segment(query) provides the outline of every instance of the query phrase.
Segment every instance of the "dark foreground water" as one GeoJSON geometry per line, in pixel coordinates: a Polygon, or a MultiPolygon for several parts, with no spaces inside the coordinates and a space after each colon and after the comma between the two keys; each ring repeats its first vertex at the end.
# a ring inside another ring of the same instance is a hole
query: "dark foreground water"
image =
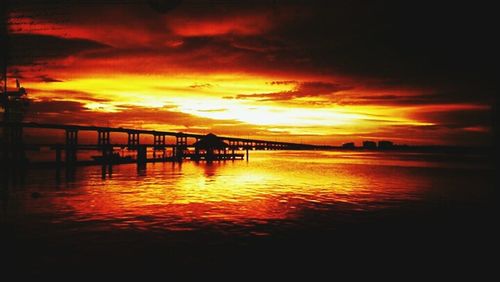
{"type": "Polygon", "coordinates": [[[369,266],[382,265],[399,268],[444,270],[443,263],[451,263],[455,268],[479,266],[484,272],[494,264],[486,255],[497,251],[496,232],[494,169],[484,156],[405,153],[307,152],[251,152],[250,161],[228,161],[209,164],[189,162],[180,164],[164,163],[149,164],[143,169],[138,169],[134,164],[114,166],[111,173],[98,166],[82,167],[70,173],[62,172],[58,180],[55,170],[34,169],[27,171],[22,182],[2,188],[1,215],[4,269],[15,270],[18,274],[109,273],[121,275],[153,273],[190,274],[210,271],[224,273],[236,269],[250,273],[265,269],[291,271],[308,267],[326,270],[349,265],[369,266]]]}

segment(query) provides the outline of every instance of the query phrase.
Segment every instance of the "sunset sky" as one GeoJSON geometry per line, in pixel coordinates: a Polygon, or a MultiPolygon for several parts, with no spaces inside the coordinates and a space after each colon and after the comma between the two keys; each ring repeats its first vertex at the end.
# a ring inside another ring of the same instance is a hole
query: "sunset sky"
{"type": "Polygon", "coordinates": [[[27,120],[41,122],[96,125],[217,134],[284,141],[339,145],[343,142],[388,139],[397,143],[428,144],[489,145],[492,137],[491,112],[495,90],[492,54],[496,52],[493,42],[493,10],[457,3],[452,6],[425,1],[410,4],[397,1],[311,1],[258,0],[254,1],[202,0],[141,1],[137,0],[74,1],[27,1],[11,1],[8,11],[10,78],[19,78],[32,100],[27,120]]]}

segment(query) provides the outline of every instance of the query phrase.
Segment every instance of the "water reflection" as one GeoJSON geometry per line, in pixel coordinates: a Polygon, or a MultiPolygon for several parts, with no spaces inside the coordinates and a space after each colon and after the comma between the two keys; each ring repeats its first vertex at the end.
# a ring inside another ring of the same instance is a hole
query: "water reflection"
{"type": "Polygon", "coordinates": [[[26,178],[25,188],[13,190],[14,204],[9,204],[10,214],[37,215],[48,215],[52,222],[87,222],[87,228],[132,228],[154,230],[182,230],[217,224],[227,224],[245,226],[278,220],[290,222],[300,222],[304,210],[337,210],[341,213],[375,210],[425,198],[447,176],[447,171],[434,168],[435,161],[415,160],[415,156],[392,156],[392,160],[384,156],[372,154],[350,154],[306,152],[255,152],[250,162],[240,161],[216,162],[155,163],[139,168],[132,164],[109,167],[84,167],[68,172],[70,176],[60,189],[51,171],[31,170],[26,178]],[[42,197],[35,198],[28,196],[36,190],[42,197]]]}

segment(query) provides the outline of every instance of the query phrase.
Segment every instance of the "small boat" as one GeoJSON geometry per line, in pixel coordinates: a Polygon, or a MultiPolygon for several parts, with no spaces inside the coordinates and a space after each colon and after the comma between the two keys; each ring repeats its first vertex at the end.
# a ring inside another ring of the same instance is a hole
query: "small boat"
{"type": "Polygon", "coordinates": [[[101,156],[103,155],[95,156],[91,156],[92,159],[99,163],[128,163],[133,161],[132,157],[130,156],[120,156],[119,153],[112,153],[111,155],[107,156],[101,156]]]}

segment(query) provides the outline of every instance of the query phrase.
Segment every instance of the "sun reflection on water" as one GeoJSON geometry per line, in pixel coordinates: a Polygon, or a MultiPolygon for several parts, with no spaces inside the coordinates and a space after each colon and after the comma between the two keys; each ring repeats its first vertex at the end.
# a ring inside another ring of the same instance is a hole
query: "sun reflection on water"
{"type": "Polygon", "coordinates": [[[377,209],[398,201],[408,201],[419,197],[433,184],[418,171],[428,168],[425,164],[418,168],[401,166],[402,159],[396,161],[397,166],[383,165],[370,165],[377,159],[373,156],[347,157],[330,153],[298,152],[252,152],[251,161],[233,161],[206,163],[185,162],[181,164],[163,163],[149,164],[144,171],[138,171],[134,164],[114,166],[112,176],[101,179],[100,167],[87,167],[78,169],[75,180],[58,186],[52,181],[40,181],[40,173],[35,171],[26,191],[38,190],[44,195],[38,199],[25,199],[26,212],[35,214],[44,213],[56,214],[54,221],[102,222],[114,228],[128,228],[174,230],[193,228],[196,223],[205,225],[225,223],[239,225],[270,222],[275,220],[292,221],[308,209],[317,210],[338,206],[353,211],[377,209]]]}

